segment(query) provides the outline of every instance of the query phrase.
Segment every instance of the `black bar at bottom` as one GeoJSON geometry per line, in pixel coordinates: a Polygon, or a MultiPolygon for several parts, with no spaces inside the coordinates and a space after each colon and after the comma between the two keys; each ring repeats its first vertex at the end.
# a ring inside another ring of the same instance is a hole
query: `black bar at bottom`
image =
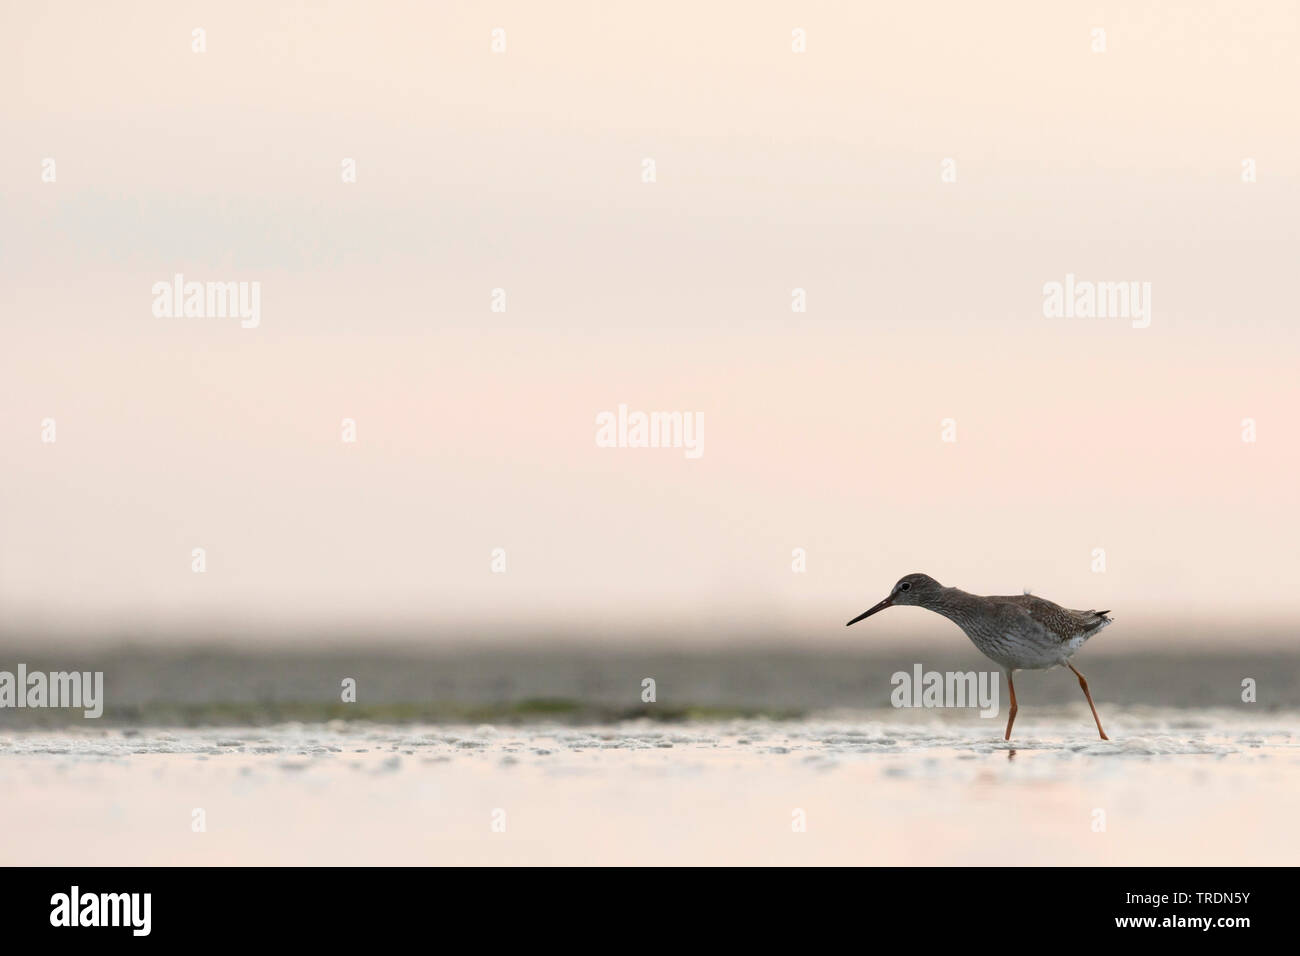
{"type": "Polygon", "coordinates": [[[1,906],[5,939],[76,937],[78,943],[155,940],[242,943],[282,937],[296,946],[374,942],[415,931],[468,934],[467,942],[497,943],[512,930],[538,944],[638,944],[671,929],[674,946],[686,941],[678,932],[725,937],[731,945],[749,938],[771,945],[773,932],[788,931],[809,940],[833,933],[873,945],[888,941],[971,944],[993,930],[1013,934],[1038,929],[1066,940],[1117,938],[1186,940],[1194,936],[1229,944],[1261,929],[1277,934],[1290,926],[1292,870],[1262,868],[1020,868],[875,868],[852,872],[727,870],[667,874],[664,870],[622,869],[614,875],[571,869],[551,878],[517,871],[491,873],[421,869],[231,868],[7,868],[1,906]]]}

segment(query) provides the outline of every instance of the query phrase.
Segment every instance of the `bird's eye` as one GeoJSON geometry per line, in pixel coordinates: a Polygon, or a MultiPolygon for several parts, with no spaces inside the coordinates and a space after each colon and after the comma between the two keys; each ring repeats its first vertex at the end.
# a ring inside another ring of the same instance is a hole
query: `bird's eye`
{"type": "Polygon", "coordinates": [[[900,590],[906,591],[910,589],[911,583],[905,582],[900,585],[900,590]]]}

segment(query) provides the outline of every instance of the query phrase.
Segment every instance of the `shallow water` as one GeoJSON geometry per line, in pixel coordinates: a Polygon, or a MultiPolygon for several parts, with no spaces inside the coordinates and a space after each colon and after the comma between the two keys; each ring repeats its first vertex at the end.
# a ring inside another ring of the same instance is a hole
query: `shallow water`
{"type": "Polygon", "coordinates": [[[1085,708],[1021,712],[1013,745],[1001,741],[1002,720],[983,720],[971,712],[841,712],[801,721],[740,720],[675,724],[641,721],[585,726],[387,726],[340,722],[210,729],[21,731],[0,736],[0,811],[12,825],[0,851],[0,864],[848,863],[1294,864],[1300,847],[1293,799],[1300,785],[1300,715],[1136,708],[1105,713],[1110,742],[1097,739],[1085,708]],[[202,809],[205,831],[194,832],[195,809],[202,809]]]}

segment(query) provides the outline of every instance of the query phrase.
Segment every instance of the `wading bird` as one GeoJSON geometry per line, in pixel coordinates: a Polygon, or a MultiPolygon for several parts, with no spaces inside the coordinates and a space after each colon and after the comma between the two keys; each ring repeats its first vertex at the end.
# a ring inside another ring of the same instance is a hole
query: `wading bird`
{"type": "Polygon", "coordinates": [[[980,652],[1001,666],[1006,676],[1010,695],[1010,708],[1005,737],[1008,741],[1017,712],[1017,706],[1012,676],[1016,669],[1045,669],[1060,665],[1067,666],[1076,676],[1092,711],[1101,739],[1109,739],[1103,730],[1085,678],[1069,661],[1088,639],[1113,621],[1106,611],[1068,609],[1034,595],[1000,596],[979,596],[951,587],[945,587],[925,573],[913,573],[905,576],[896,583],[888,597],[847,623],[851,625],[891,606],[910,605],[923,607],[947,617],[961,628],[980,652]]]}

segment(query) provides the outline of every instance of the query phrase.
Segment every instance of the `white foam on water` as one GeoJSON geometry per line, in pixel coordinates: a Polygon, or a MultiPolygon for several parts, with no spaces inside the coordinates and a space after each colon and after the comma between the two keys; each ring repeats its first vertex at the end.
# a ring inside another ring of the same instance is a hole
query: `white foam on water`
{"type": "Polygon", "coordinates": [[[697,863],[1267,863],[1294,862],[1300,847],[1292,796],[1300,786],[1300,719],[1289,713],[1109,708],[1102,713],[1112,740],[1099,741],[1086,708],[1021,712],[1013,742],[1002,740],[1003,722],[966,712],[839,712],[799,721],[737,720],[666,724],[641,720],[605,725],[395,726],[340,722],[250,728],[22,730],[0,734],[0,814],[16,823],[0,855],[0,864],[415,863],[697,863]],[[193,807],[205,808],[209,829],[197,835],[188,828],[193,807]],[[500,807],[511,821],[505,835],[489,829],[490,813],[500,807]],[[809,830],[794,836],[790,815],[805,812],[809,830]]]}

